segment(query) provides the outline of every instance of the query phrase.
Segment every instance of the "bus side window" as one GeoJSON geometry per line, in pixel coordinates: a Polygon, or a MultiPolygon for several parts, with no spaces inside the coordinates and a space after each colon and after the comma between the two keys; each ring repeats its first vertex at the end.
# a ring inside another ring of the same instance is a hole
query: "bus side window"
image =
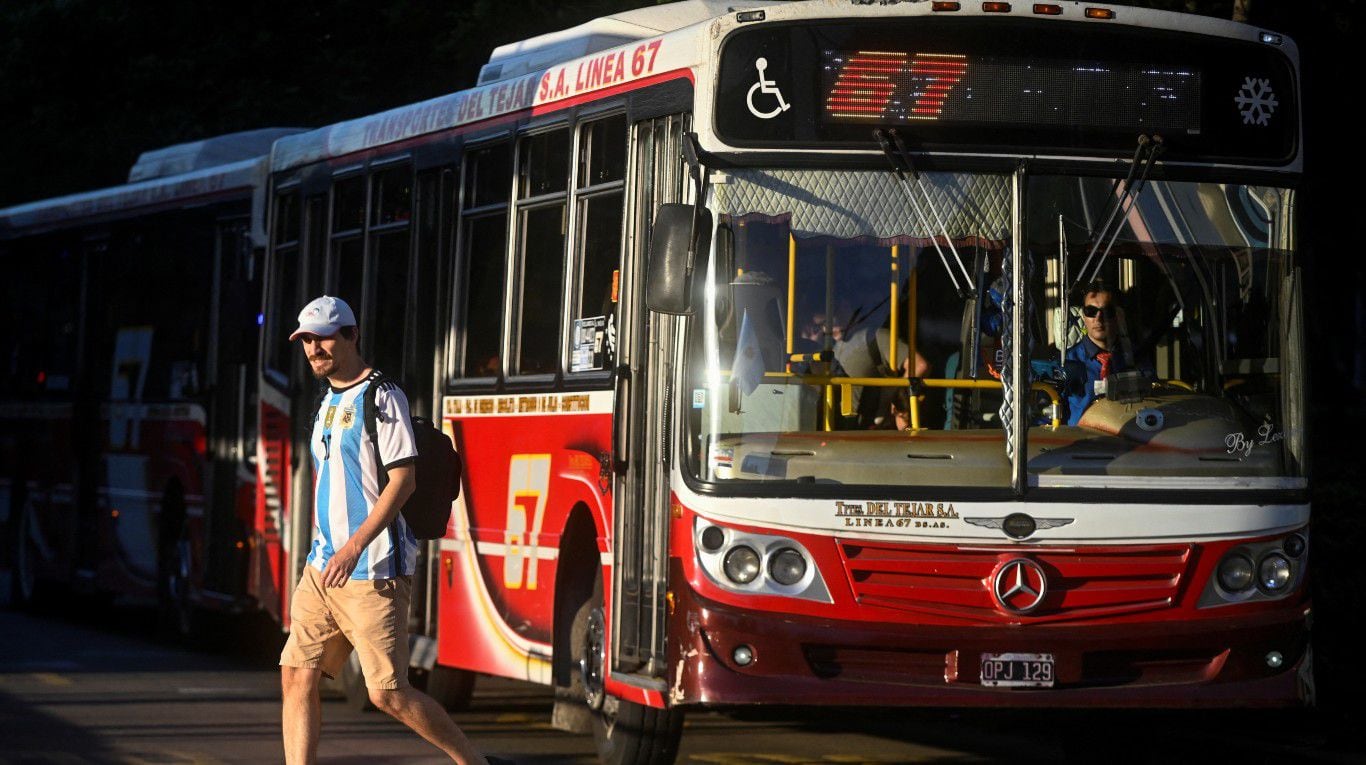
{"type": "Polygon", "coordinates": [[[412,168],[405,164],[375,172],[371,185],[371,266],[369,274],[372,286],[369,290],[372,299],[367,308],[371,338],[369,358],[376,367],[400,382],[404,390],[412,390],[415,381],[408,377],[403,361],[409,341],[405,331],[405,319],[411,313],[409,300],[410,244],[409,220],[411,216],[412,186],[412,168]]]}
{"type": "Polygon", "coordinates": [[[559,371],[561,342],[560,328],[565,266],[564,261],[566,234],[566,188],[568,184],[569,130],[561,129],[525,136],[519,144],[518,171],[519,180],[517,217],[519,268],[514,272],[516,319],[513,334],[516,350],[513,374],[524,375],[554,374],[559,371]]]}
{"type": "Polygon", "coordinates": [[[79,251],[60,244],[47,243],[36,249],[22,249],[18,246],[5,253],[11,269],[9,277],[0,289],[0,312],[4,325],[0,330],[0,393],[16,397],[41,396],[49,393],[63,396],[72,391],[76,374],[76,352],[80,312],[78,304],[81,280],[79,251]]]}
{"type": "Polygon", "coordinates": [[[107,261],[107,318],[101,328],[112,340],[109,388],[110,399],[136,401],[183,400],[198,396],[203,378],[202,356],[207,345],[214,239],[187,225],[153,227],[132,223],[117,228],[112,249],[114,257],[107,261]],[[166,267],[174,258],[175,268],[166,267]]]}
{"type": "Polygon", "coordinates": [[[435,368],[435,361],[438,356],[437,338],[438,324],[444,320],[443,312],[437,305],[442,270],[441,255],[449,219],[447,211],[452,209],[447,200],[453,189],[449,179],[453,174],[449,168],[433,168],[417,172],[414,200],[414,222],[413,299],[406,312],[412,317],[405,349],[405,375],[408,381],[407,391],[411,410],[416,414],[431,411],[435,368]]]}
{"type": "MultiPolygon", "coordinates": [[[[346,301],[359,314],[360,321],[365,322],[363,297],[364,253],[362,230],[365,219],[365,198],[366,178],[358,175],[334,181],[332,192],[332,261],[329,284],[325,291],[346,301]]],[[[368,333],[362,331],[362,352],[368,351],[368,333]]]]}
{"type": "Polygon", "coordinates": [[[452,273],[456,286],[452,293],[458,301],[452,312],[455,324],[451,357],[457,361],[451,376],[464,379],[496,378],[502,375],[502,330],[507,234],[507,215],[512,183],[512,146],[505,141],[491,145],[487,144],[467,149],[464,156],[459,249],[452,273]]]}
{"type": "Polygon", "coordinates": [[[265,366],[284,380],[288,380],[292,367],[291,346],[288,336],[295,325],[295,318],[301,307],[299,296],[299,213],[297,192],[278,194],[275,201],[274,244],[267,276],[267,305],[264,320],[266,329],[265,346],[265,366]]]}
{"type": "Polygon", "coordinates": [[[626,115],[615,115],[582,125],[579,142],[576,196],[579,234],[571,273],[578,275],[572,315],[576,319],[570,342],[570,372],[584,372],[611,369],[615,356],[616,318],[619,298],[626,143],[626,115]]]}
{"type": "Polygon", "coordinates": [[[313,296],[323,294],[327,276],[326,271],[327,235],[327,197],[325,193],[308,197],[305,206],[305,214],[303,230],[303,248],[306,260],[306,269],[303,294],[313,296]]]}

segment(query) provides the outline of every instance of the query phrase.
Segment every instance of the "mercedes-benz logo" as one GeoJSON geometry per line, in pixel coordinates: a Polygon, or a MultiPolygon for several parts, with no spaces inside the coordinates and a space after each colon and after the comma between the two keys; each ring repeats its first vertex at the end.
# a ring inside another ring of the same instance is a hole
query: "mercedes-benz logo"
{"type": "Polygon", "coordinates": [[[1042,603],[1047,593],[1047,578],[1041,566],[1032,560],[1024,558],[1015,558],[1002,565],[995,575],[993,591],[997,601],[1003,609],[1015,614],[1027,614],[1038,608],[1042,603]]]}
{"type": "Polygon", "coordinates": [[[1009,537],[1013,539],[1022,540],[1032,536],[1036,530],[1047,530],[1073,524],[1074,518],[1040,518],[1036,519],[1024,513],[1013,513],[1004,517],[963,517],[966,523],[985,528],[1002,530],[1009,537]]]}

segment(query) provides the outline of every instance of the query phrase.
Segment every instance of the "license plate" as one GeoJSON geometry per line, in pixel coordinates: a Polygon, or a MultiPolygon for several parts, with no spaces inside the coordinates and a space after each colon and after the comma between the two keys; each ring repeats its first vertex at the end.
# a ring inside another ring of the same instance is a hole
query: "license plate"
{"type": "Polygon", "coordinates": [[[994,687],[1021,687],[1044,688],[1053,687],[1055,679],[1054,666],[1053,654],[1021,653],[1004,653],[1000,654],[981,654],[980,685],[994,687]]]}

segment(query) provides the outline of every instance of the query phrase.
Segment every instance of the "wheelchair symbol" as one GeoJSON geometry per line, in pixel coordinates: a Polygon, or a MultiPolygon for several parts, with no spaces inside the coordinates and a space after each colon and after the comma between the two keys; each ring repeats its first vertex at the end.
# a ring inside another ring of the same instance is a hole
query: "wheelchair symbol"
{"type": "Polygon", "coordinates": [[[775,81],[764,78],[768,63],[766,59],[761,57],[756,60],[755,65],[758,72],[758,81],[752,85],[747,94],[747,105],[751,113],[756,117],[762,119],[771,119],[786,111],[790,108],[790,104],[786,103],[775,81]],[[755,105],[755,92],[772,95],[776,100],[776,105],[771,111],[761,112],[755,105]]]}

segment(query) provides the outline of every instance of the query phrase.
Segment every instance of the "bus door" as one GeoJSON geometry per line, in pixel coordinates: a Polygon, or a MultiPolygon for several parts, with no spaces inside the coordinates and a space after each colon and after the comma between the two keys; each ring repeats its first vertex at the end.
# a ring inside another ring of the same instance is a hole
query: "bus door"
{"type": "Polygon", "coordinates": [[[271,230],[272,248],[266,275],[261,356],[263,367],[258,391],[260,459],[256,529],[259,539],[249,580],[249,592],[283,625],[288,625],[288,600],[302,570],[311,536],[312,470],[306,446],[311,417],[306,413],[316,401],[317,385],[308,371],[299,349],[287,339],[296,325],[302,302],[321,293],[324,283],[328,212],[327,193],[315,193],[301,201],[298,189],[275,191],[271,230]]]}
{"type": "Polygon", "coordinates": [[[678,325],[675,317],[648,314],[644,306],[645,265],[654,212],[660,204],[685,200],[685,174],[681,160],[682,137],[688,122],[686,115],[673,115],[635,123],[631,143],[633,188],[630,192],[628,228],[633,249],[626,259],[629,298],[622,307],[622,358],[617,368],[613,426],[615,463],[611,611],[611,669],[614,674],[637,674],[658,679],[665,669],[665,594],[667,587],[667,533],[669,522],[669,475],[661,449],[667,448],[667,430],[673,391],[669,390],[678,325]]]}
{"type": "Polygon", "coordinates": [[[209,412],[207,497],[204,546],[206,561],[203,589],[238,597],[245,582],[245,535],[243,505],[250,501],[246,494],[255,483],[254,454],[254,397],[251,393],[256,377],[255,333],[261,283],[257,257],[250,239],[247,218],[220,219],[216,230],[213,301],[206,369],[209,412]]]}

